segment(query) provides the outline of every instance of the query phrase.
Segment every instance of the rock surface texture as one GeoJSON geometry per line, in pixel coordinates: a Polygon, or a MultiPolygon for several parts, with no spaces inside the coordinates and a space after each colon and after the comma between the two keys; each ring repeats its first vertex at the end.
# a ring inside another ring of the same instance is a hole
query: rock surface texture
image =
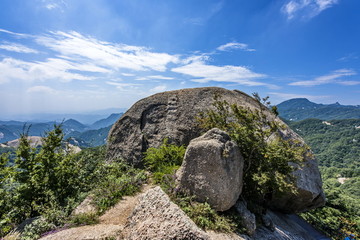
{"type": "Polygon", "coordinates": [[[188,192],[196,197],[198,201],[203,202],[207,201],[211,207],[218,211],[225,211],[231,208],[236,202],[242,190],[242,184],[243,168],[244,162],[238,146],[231,139],[227,133],[216,128],[210,130],[200,137],[193,139],[187,147],[183,163],[178,172],[178,180],[180,188],[188,192]]]}
{"type": "Polygon", "coordinates": [[[125,233],[126,239],[132,240],[153,239],[153,240],[179,239],[198,240],[209,239],[206,233],[199,229],[195,224],[176,204],[172,203],[167,195],[162,191],[160,187],[151,189],[141,196],[138,203],[129,219],[125,227],[126,231],[125,233]]]}
{"type": "MultiPolygon", "coordinates": [[[[220,88],[210,87],[206,88],[185,89],[160,93],[151,96],[141,100],[136,103],[115,123],[110,131],[108,138],[108,159],[122,158],[132,164],[138,166],[142,166],[142,159],[143,153],[150,147],[159,147],[166,136],[170,141],[180,145],[188,145],[191,140],[203,134],[202,130],[199,127],[196,118],[200,113],[205,111],[212,107],[215,95],[220,96],[220,99],[232,103],[251,109],[259,109],[259,103],[253,98],[237,90],[232,91],[220,88]]],[[[274,199],[269,204],[274,208],[282,211],[291,212],[298,212],[303,211],[323,205],[325,202],[325,198],[322,188],[322,182],[316,159],[313,157],[305,156],[305,164],[299,170],[294,173],[298,178],[297,183],[298,195],[290,194],[284,196],[280,199],[274,199]]],[[[302,139],[294,132],[287,127],[280,132],[284,138],[297,140],[304,144],[302,139]]],[[[272,115],[270,111],[265,111],[266,116],[271,120],[274,120],[285,125],[280,119],[272,115]]]]}
{"type": "Polygon", "coordinates": [[[246,229],[247,234],[251,235],[250,236],[254,235],[256,228],[256,219],[255,215],[248,210],[246,204],[246,202],[242,201],[238,201],[235,205],[235,209],[236,209],[241,219],[242,226],[246,229]]]}

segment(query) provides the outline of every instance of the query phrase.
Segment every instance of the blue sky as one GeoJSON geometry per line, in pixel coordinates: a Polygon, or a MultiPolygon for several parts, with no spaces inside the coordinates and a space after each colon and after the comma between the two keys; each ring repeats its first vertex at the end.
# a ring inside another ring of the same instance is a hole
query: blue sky
{"type": "Polygon", "coordinates": [[[244,91],[249,94],[257,92],[262,96],[269,96],[274,105],[290,98],[305,97],[317,103],[339,103],[350,105],[360,105],[360,27],[360,0],[147,0],[1,0],[0,5],[0,118],[20,114],[50,112],[55,113],[75,113],[110,108],[128,108],[139,99],[161,91],[195,87],[215,86],[244,91]]]}

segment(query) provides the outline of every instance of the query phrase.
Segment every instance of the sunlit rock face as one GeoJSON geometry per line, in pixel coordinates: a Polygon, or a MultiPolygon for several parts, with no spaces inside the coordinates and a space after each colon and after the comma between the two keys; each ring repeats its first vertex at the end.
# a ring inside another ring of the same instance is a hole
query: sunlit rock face
{"type": "MultiPolygon", "coordinates": [[[[134,104],[113,126],[109,133],[107,155],[109,160],[120,158],[124,159],[129,163],[139,167],[143,166],[142,158],[145,151],[150,147],[160,147],[164,138],[168,138],[170,142],[187,146],[191,140],[198,137],[205,132],[199,127],[196,119],[200,113],[212,108],[212,104],[215,96],[219,96],[221,100],[225,100],[231,104],[234,103],[241,106],[255,110],[260,108],[259,104],[255,99],[244,93],[237,90],[233,91],[221,88],[212,87],[202,88],[184,89],[159,93],[143,99],[134,104]]],[[[325,201],[325,197],[322,188],[322,182],[316,159],[312,156],[304,156],[304,165],[298,170],[293,173],[297,176],[297,189],[299,194],[294,194],[290,193],[277,199],[273,199],[268,202],[269,206],[275,209],[287,212],[300,212],[323,205],[325,201]]],[[[269,120],[275,120],[287,127],[280,132],[283,138],[297,140],[302,143],[305,141],[269,111],[263,110],[269,120]]]]}

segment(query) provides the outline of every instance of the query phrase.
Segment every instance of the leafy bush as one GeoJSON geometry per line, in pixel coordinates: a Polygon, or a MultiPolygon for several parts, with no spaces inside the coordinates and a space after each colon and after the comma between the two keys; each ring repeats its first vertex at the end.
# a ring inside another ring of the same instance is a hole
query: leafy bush
{"type": "Polygon", "coordinates": [[[71,225],[75,226],[86,225],[90,225],[99,223],[98,215],[96,213],[92,212],[88,213],[84,213],[78,214],[73,216],[70,220],[71,225]]]}
{"type": "MultiPolygon", "coordinates": [[[[259,108],[254,110],[229,103],[216,96],[213,105],[214,109],[201,113],[198,119],[202,128],[206,130],[216,127],[227,132],[230,136],[238,145],[245,161],[244,170],[244,181],[243,196],[247,199],[255,200],[262,204],[266,204],[266,201],[279,196],[287,192],[291,192],[296,193],[295,182],[295,177],[291,174],[296,168],[296,164],[302,164],[304,155],[308,153],[308,148],[293,140],[285,140],[279,135],[279,130],[283,128],[277,121],[268,119],[266,109],[269,105],[268,98],[261,99],[265,105],[263,105],[258,95],[254,94],[256,100],[257,100],[259,108]],[[289,162],[296,163],[289,166],[289,162]]],[[[276,114],[276,109],[272,109],[276,114]]]]}
{"type": "Polygon", "coordinates": [[[145,165],[147,169],[153,172],[153,178],[156,183],[161,183],[165,181],[164,176],[169,174],[173,174],[181,165],[184,157],[185,151],[186,150],[184,146],[178,146],[174,144],[169,144],[168,139],[164,139],[163,144],[158,148],[149,148],[145,153],[144,162],[145,160],[145,165]]]}
{"type": "Polygon", "coordinates": [[[39,218],[35,220],[30,224],[26,226],[22,234],[21,235],[21,240],[32,240],[39,239],[42,233],[54,228],[56,226],[48,222],[44,219],[43,218],[39,218]]]}
{"type": "Polygon", "coordinates": [[[138,191],[144,183],[146,181],[147,177],[143,170],[136,169],[122,162],[113,162],[109,164],[104,164],[99,171],[103,173],[103,179],[99,182],[97,187],[92,191],[94,195],[94,202],[98,209],[99,213],[102,213],[112,206],[113,206],[124,196],[128,195],[132,195],[138,191]]]}

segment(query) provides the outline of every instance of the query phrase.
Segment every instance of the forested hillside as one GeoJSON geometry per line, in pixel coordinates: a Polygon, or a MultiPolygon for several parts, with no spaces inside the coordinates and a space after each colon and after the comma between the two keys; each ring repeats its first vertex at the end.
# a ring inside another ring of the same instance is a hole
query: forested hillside
{"type": "Polygon", "coordinates": [[[287,119],[294,121],[298,121],[310,118],[323,119],[321,120],[342,119],[360,119],[360,106],[342,105],[338,103],[330,104],[319,104],[312,102],[305,98],[297,98],[285,101],[277,105],[279,112],[281,117],[287,119]]]}
{"type": "Polygon", "coordinates": [[[343,239],[343,234],[352,232],[358,234],[360,230],[360,145],[360,119],[340,120],[332,120],[326,121],[315,119],[309,119],[297,122],[288,122],[289,126],[305,139],[306,143],[311,147],[318,159],[323,180],[323,186],[326,194],[327,200],[325,207],[317,209],[302,215],[305,219],[319,228],[335,239],[343,239]]]}

